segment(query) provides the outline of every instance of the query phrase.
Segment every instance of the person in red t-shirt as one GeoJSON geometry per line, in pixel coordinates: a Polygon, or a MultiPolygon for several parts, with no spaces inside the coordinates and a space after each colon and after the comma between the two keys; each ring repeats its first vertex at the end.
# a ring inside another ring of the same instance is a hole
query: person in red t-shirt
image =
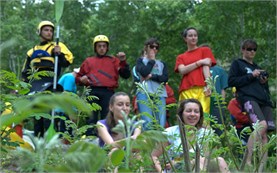
{"type": "Polygon", "coordinates": [[[203,106],[204,112],[209,114],[210,110],[210,100],[211,90],[207,86],[205,80],[210,77],[210,73],[209,68],[217,63],[212,52],[209,47],[197,47],[198,37],[198,33],[196,29],[192,27],[189,27],[182,32],[182,36],[184,40],[187,45],[187,51],[182,54],[178,55],[176,60],[175,69],[174,69],[176,73],[180,73],[182,75],[182,79],[181,83],[179,87],[179,101],[190,98],[194,98],[199,100],[203,106]]]}

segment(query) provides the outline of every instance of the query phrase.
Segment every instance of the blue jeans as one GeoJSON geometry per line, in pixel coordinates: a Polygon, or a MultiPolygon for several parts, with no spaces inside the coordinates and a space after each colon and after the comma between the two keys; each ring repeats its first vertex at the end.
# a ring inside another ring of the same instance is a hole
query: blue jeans
{"type": "MultiPolygon", "coordinates": [[[[150,103],[148,100],[147,95],[141,92],[138,92],[137,95],[137,101],[139,113],[147,113],[156,119],[158,124],[162,126],[163,127],[165,127],[166,121],[166,104],[165,97],[159,97],[160,103],[155,105],[156,108],[157,106],[158,111],[152,110],[149,106],[142,102],[150,103]]],[[[142,114],[141,119],[145,121],[143,125],[143,130],[147,130],[152,129],[152,119],[154,118],[151,118],[148,116],[142,114]]],[[[153,101],[153,98],[150,99],[153,101]]]]}

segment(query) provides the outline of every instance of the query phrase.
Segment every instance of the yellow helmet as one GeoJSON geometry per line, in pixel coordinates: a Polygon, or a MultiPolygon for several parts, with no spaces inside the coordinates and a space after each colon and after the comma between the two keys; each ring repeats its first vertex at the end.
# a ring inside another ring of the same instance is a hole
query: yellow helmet
{"type": "Polygon", "coordinates": [[[94,37],[93,41],[93,45],[95,48],[95,43],[100,42],[107,42],[109,45],[109,40],[107,36],[103,35],[98,35],[94,37]]]}
{"type": "Polygon", "coordinates": [[[236,93],[236,87],[232,87],[232,93],[236,93]]]}
{"type": "Polygon", "coordinates": [[[37,32],[39,36],[42,28],[42,27],[46,26],[50,26],[54,29],[55,28],[53,23],[49,21],[41,21],[38,26],[37,28],[37,32]]]}

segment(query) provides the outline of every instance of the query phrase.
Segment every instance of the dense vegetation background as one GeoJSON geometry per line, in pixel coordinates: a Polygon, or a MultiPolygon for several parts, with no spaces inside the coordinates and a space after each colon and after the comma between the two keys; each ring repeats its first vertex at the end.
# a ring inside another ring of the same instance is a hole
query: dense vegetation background
{"type": "MultiPolygon", "coordinates": [[[[273,0],[265,1],[250,0],[246,1],[176,0],[67,0],[64,4],[64,11],[61,21],[60,40],[65,43],[74,54],[74,63],[63,72],[71,72],[74,67],[79,67],[85,58],[94,54],[91,44],[93,37],[99,34],[106,34],[111,40],[110,54],[115,54],[119,51],[124,51],[127,55],[128,63],[133,67],[143,47],[144,41],[150,37],[157,37],[162,45],[158,57],[168,65],[170,77],[169,83],[175,91],[176,99],[181,76],[173,72],[176,56],[184,52],[186,47],[180,34],[184,29],[190,26],[196,27],[199,32],[199,44],[209,44],[219,64],[228,72],[231,62],[241,56],[240,47],[241,41],[247,38],[255,39],[259,45],[255,60],[261,67],[269,72],[270,76],[269,82],[273,100],[276,100],[276,11],[277,1],[273,0]]],[[[36,31],[38,23],[43,20],[55,21],[55,6],[53,0],[0,0],[0,70],[7,70],[15,73],[17,78],[20,79],[21,68],[26,57],[26,52],[40,41],[36,31]]],[[[88,143],[75,143],[67,154],[46,148],[47,141],[38,142],[41,146],[36,147],[34,152],[29,152],[30,158],[25,155],[21,159],[18,151],[13,154],[9,153],[0,158],[1,170],[21,170],[21,172],[38,172],[49,171],[57,172],[63,167],[67,167],[60,172],[95,172],[105,163],[106,155],[101,149],[95,150],[95,146],[88,143]],[[101,158],[98,154],[102,154],[101,158]]],[[[72,98],[66,95],[46,96],[37,96],[35,103],[23,97],[19,98],[8,94],[9,90],[14,89],[15,85],[24,85],[17,80],[8,81],[14,77],[9,73],[6,77],[1,78],[0,89],[4,101],[14,101],[16,116],[9,119],[2,116],[1,122],[7,123],[14,122],[15,118],[20,122],[23,118],[31,116],[35,113],[42,112],[44,107],[36,107],[45,104],[45,108],[51,108],[55,106],[64,106],[62,110],[69,111],[72,107],[63,103],[74,105],[82,112],[91,112],[80,98],[72,98]],[[13,87],[8,88],[4,85],[13,87]]],[[[231,170],[239,170],[238,166],[242,163],[240,156],[243,152],[244,148],[234,134],[233,128],[228,128],[227,135],[221,140],[213,138],[209,150],[219,156],[223,153],[230,166],[231,170]],[[217,149],[218,144],[224,146],[217,149]]],[[[276,170],[276,143],[276,134],[271,134],[269,145],[262,147],[269,150],[269,159],[266,171],[276,170]]],[[[140,144],[142,151],[149,154],[154,145],[144,144],[145,140],[149,141],[153,140],[160,141],[159,132],[151,134],[144,133],[140,144]]],[[[132,78],[125,80],[120,80],[120,85],[118,89],[133,94],[134,87],[132,78]]],[[[76,126],[73,141],[80,141],[83,127],[76,126]]],[[[144,166],[152,162],[146,160],[142,163],[133,159],[131,163],[144,166]]],[[[253,172],[261,163],[257,163],[249,169],[253,172]]],[[[0,140],[2,146],[11,146],[15,143],[4,144],[5,140],[0,140]]],[[[228,90],[228,102],[231,95],[230,88],[228,90]]],[[[121,161],[131,159],[127,157],[121,157],[121,161]]],[[[256,156],[260,156],[264,150],[257,152],[256,156]]],[[[131,150],[125,149],[126,153],[131,150]]],[[[276,115],[276,108],[273,114],[276,115]]],[[[104,168],[109,168],[106,164],[104,168]]]]}
{"type": "MultiPolygon", "coordinates": [[[[133,66],[143,47],[144,41],[150,37],[157,37],[161,43],[161,48],[158,57],[167,63],[170,75],[169,83],[174,89],[176,96],[181,77],[173,72],[176,56],[186,50],[186,48],[180,35],[181,31],[188,26],[193,26],[199,29],[199,44],[206,43],[210,45],[218,62],[227,72],[233,59],[237,58],[241,55],[239,47],[242,40],[249,38],[255,39],[259,45],[255,61],[270,73],[270,84],[272,93],[275,98],[276,79],[276,4],[275,0],[267,1],[213,1],[205,0],[201,1],[177,0],[86,0],[79,1],[75,0],[65,1],[61,24],[60,39],[68,46],[73,53],[75,58],[72,66],[65,70],[65,72],[70,71],[81,64],[86,57],[94,54],[91,44],[91,38],[99,34],[106,34],[110,39],[111,43],[110,54],[114,54],[119,51],[126,52],[129,64],[133,66]]],[[[13,0],[11,1],[0,1],[1,8],[0,12],[1,18],[1,48],[8,47],[1,52],[1,69],[12,71],[20,78],[20,73],[27,51],[40,41],[36,33],[37,24],[42,20],[48,20],[55,21],[55,8],[54,3],[50,0],[41,0],[38,4],[38,0],[13,0]]],[[[120,81],[121,85],[119,89],[129,92],[132,86],[132,79],[125,81],[120,81]]]]}

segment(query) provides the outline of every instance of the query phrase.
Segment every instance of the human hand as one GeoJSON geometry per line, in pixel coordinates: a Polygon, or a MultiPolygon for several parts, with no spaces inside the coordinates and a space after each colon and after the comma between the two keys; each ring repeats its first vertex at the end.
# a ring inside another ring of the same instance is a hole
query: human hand
{"type": "Polygon", "coordinates": [[[150,74],[146,77],[141,79],[142,81],[150,79],[152,76],[152,74],[150,74]]]}
{"type": "Polygon", "coordinates": [[[204,93],[206,97],[210,96],[211,94],[211,89],[207,86],[205,86],[204,89],[204,93]]]}
{"type": "MultiPolygon", "coordinates": [[[[171,170],[171,166],[170,163],[166,163],[165,168],[165,170],[171,170]]],[[[175,161],[172,161],[172,165],[174,162],[175,161]]]]}
{"type": "Polygon", "coordinates": [[[263,71],[265,70],[254,69],[256,70],[252,71],[253,78],[254,77],[259,77],[259,76],[262,70],[263,71]]]}
{"type": "Polygon", "coordinates": [[[126,59],[126,54],[123,52],[117,52],[119,53],[115,56],[121,61],[125,61],[126,59]]]}
{"type": "Polygon", "coordinates": [[[89,83],[89,78],[85,75],[81,77],[80,80],[83,84],[85,84],[89,83]]]}
{"type": "Polygon", "coordinates": [[[260,77],[260,83],[263,84],[267,82],[268,80],[268,78],[266,77],[260,77]]]}
{"type": "Polygon", "coordinates": [[[264,70],[260,70],[259,79],[260,79],[260,83],[264,84],[265,83],[268,81],[269,74],[264,70]]]}
{"type": "Polygon", "coordinates": [[[199,66],[208,65],[206,66],[211,66],[212,62],[210,58],[203,58],[205,59],[198,60],[197,63],[199,66]]]}
{"type": "Polygon", "coordinates": [[[59,45],[55,45],[55,46],[53,50],[53,51],[55,55],[59,55],[61,53],[61,49],[59,45]]]}

